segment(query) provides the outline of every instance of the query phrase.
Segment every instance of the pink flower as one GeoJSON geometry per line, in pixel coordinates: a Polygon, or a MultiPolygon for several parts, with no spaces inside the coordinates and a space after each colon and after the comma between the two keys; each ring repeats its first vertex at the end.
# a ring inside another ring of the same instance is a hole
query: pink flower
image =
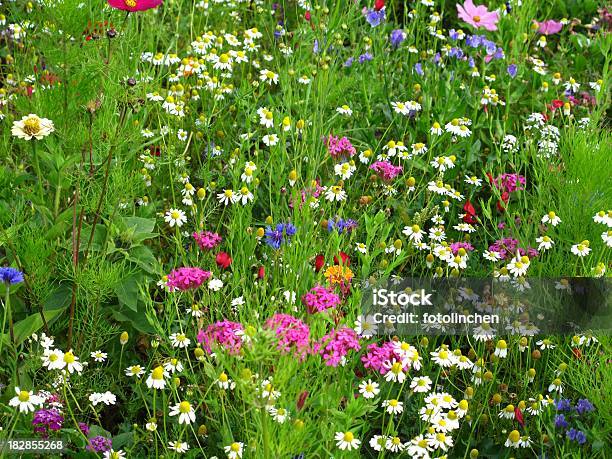
{"type": "Polygon", "coordinates": [[[326,288],[317,284],[307,293],[302,296],[302,302],[307,308],[309,313],[323,312],[328,309],[333,308],[340,304],[341,300],[339,296],[330,288],[326,288]]]}
{"type": "Polygon", "coordinates": [[[241,337],[236,333],[244,329],[242,324],[225,320],[210,325],[204,330],[199,330],[197,337],[197,341],[202,344],[203,349],[211,354],[216,346],[221,346],[228,350],[229,353],[234,355],[239,353],[241,348],[242,342],[241,337]]]}
{"type": "Polygon", "coordinates": [[[203,250],[210,250],[217,246],[222,241],[222,237],[216,233],[208,231],[204,231],[199,233],[195,232],[192,235],[199,247],[203,250]]]}
{"type": "Polygon", "coordinates": [[[484,27],[486,30],[493,31],[498,30],[496,25],[499,20],[499,15],[497,11],[489,12],[486,6],[483,5],[475,6],[472,0],[466,0],[463,6],[456,4],[459,18],[476,28],[484,27]]]}
{"type": "Polygon", "coordinates": [[[168,276],[168,280],[166,284],[169,290],[170,291],[181,290],[181,291],[198,288],[200,285],[211,277],[211,272],[202,269],[197,267],[182,267],[171,272],[168,276]]]}
{"type": "Polygon", "coordinates": [[[402,166],[395,166],[388,161],[377,161],[370,166],[370,170],[371,169],[378,173],[379,177],[385,181],[389,181],[392,180],[400,174],[401,174],[403,170],[402,166]]]}
{"type": "Polygon", "coordinates": [[[270,329],[274,331],[278,340],[277,349],[285,354],[292,352],[299,360],[303,360],[310,351],[310,331],[308,326],[303,321],[288,314],[277,313],[266,321],[264,328],[270,329]]]}
{"type": "Polygon", "coordinates": [[[313,352],[322,355],[326,365],[336,367],[342,364],[344,358],[351,349],[358,352],[360,350],[360,346],[357,334],[353,329],[347,327],[343,327],[337,330],[332,329],[329,333],[316,342],[313,347],[313,352]]]}
{"type": "Polygon", "coordinates": [[[537,22],[538,26],[539,26],[538,31],[541,34],[546,35],[550,35],[555,34],[561,31],[563,24],[559,22],[552,20],[547,20],[543,22],[537,22]]]}
{"type": "Polygon", "coordinates": [[[108,3],[111,7],[129,12],[142,11],[158,7],[162,2],[164,0],[108,0],[108,3]]]}

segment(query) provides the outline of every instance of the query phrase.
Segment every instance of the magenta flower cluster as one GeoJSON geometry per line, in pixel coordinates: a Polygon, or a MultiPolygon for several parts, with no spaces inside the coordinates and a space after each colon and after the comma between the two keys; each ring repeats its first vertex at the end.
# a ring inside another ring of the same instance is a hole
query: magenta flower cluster
{"type": "MultiPolygon", "coordinates": [[[[365,368],[375,371],[383,375],[388,372],[388,368],[385,368],[385,362],[392,362],[394,358],[397,362],[402,361],[401,356],[395,352],[394,341],[389,341],[380,345],[373,343],[367,346],[367,353],[360,358],[365,368]]],[[[410,368],[408,363],[403,369],[406,371],[410,368]]]]}
{"type": "Polygon", "coordinates": [[[333,329],[313,345],[313,353],[320,354],[323,358],[326,365],[336,367],[342,363],[345,356],[352,350],[359,351],[360,347],[358,336],[352,328],[347,327],[343,327],[337,330],[333,329]]]}
{"type": "Polygon", "coordinates": [[[466,242],[453,242],[455,243],[451,243],[449,247],[454,255],[457,255],[458,251],[462,248],[468,252],[472,251],[475,249],[474,248],[470,243],[466,242]]]}
{"type": "Polygon", "coordinates": [[[50,432],[54,432],[60,430],[64,421],[64,419],[59,410],[55,408],[49,409],[41,409],[35,412],[33,418],[32,423],[35,432],[40,434],[44,438],[48,438],[50,432]]]}
{"type": "Polygon", "coordinates": [[[310,351],[310,329],[303,321],[288,314],[276,313],[264,323],[264,327],[274,331],[278,340],[277,349],[285,354],[292,353],[302,361],[310,351]]]}
{"type": "Polygon", "coordinates": [[[203,250],[211,250],[221,243],[222,237],[218,234],[213,232],[207,231],[203,231],[201,232],[194,232],[192,235],[199,247],[203,250]]]}
{"type": "Polygon", "coordinates": [[[338,158],[343,156],[350,157],[354,156],[356,154],[356,150],[353,146],[347,137],[338,138],[340,137],[330,135],[325,141],[329,154],[334,158],[338,158]]]}
{"type": "Polygon", "coordinates": [[[180,290],[181,291],[198,288],[200,285],[211,277],[211,271],[206,271],[198,267],[183,267],[172,271],[168,276],[168,280],[166,284],[170,291],[180,290]]]}
{"type": "Polygon", "coordinates": [[[374,170],[382,180],[388,181],[392,180],[400,174],[402,173],[403,169],[401,166],[396,166],[388,161],[375,161],[370,167],[370,169],[374,170]]]}
{"type": "Polygon", "coordinates": [[[536,249],[529,247],[525,248],[519,247],[519,241],[515,239],[511,238],[505,238],[498,240],[496,240],[494,244],[490,245],[488,249],[490,251],[494,251],[500,254],[500,255],[503,260],[510,259],[516,256],[517,252],[522,256],[528,256],[529,258],[533,258],[538,256],[538,252],[536,249]]]}
{"type": "Polygon", "coordinates": [[[314,313],[321,312],[339,305],[341,301],[340,296],[336,294],[332,288],[327,288],[320,285],[316,285],[307,293],[302,296],[302,302],[306,307],[309,313],[313,314],[314,313]]]}
{"type": "Polygon", "coordinates": [[[228,350],[230,354],[236,354],[240,352],[242,343],[241,337],[236,333],[244,329],[243,325],[240,323],[224,320],[210,325],[204,330],[199,330],[197,337],[197,341],[202,344],[203,349],[208,353],[212,353],[214,347],[221,346],[228,350]]]}
{"type": "Polygon", "coordinates": [[[494,179],[494,186],[502,191],[510,193],[523,190],[526,183],[526,178],[518,174],[504,173],[494,179]]]}

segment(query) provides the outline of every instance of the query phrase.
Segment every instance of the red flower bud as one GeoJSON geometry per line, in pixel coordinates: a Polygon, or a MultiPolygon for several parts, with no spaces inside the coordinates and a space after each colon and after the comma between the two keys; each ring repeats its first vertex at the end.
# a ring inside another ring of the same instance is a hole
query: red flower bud
{"type": "Polygon", "coordinates": [[[515,407],[515,417],[518,423],[523,427],[524,427],[524,420],[522,412],[519,407],[515,407]]]}
{"type": "Polygon", "coordinates": [[[318,272],[321,270],[325,263],[325,259],[323,255],[319,254],[321,255],[317,255],[315,259],[315,271],[318,272]]]}
{"type": "Polygon", "coordinates": [[[257,275],[258,279],[264,279],[265,275],[265,267],[263,265],[258,268],[258,273],[257,275]]]}
{"type": "Polygon", "coordinates": [[[350,257],[345,253],[341,251],[339,254],[341,260],[340,262],[337,256],[334,257],[334,264],[338,265],[341,264],[345,266],[349,266],[350,264],[350,257]]]}
{"type": "Polygon", "coordinates": [[[302,409],[309,394],[309,392],[307,391],[303,391],[299,396],[297,402],[297,407],[298,411],[302,409]]]}

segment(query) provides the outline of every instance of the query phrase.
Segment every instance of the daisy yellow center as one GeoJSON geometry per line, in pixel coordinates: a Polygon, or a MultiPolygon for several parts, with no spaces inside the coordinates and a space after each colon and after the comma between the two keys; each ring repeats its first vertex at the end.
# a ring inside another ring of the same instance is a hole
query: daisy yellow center
{"type": "Polygon", "coordinates": [[[394,374],[398,374],[401,373],[402,369],[402,367],[401,363],[397,362],[392,365],[391,370],[394,374]]]}
{"type": "Polygon", "coordinates": [[[286,414],[286,410],[283,408],[281,408],[277,410],[277,414],[281,416],[284,416],[286,414]]]}
{"type": "Polygon", "coordinates": [[[136,365],[137,366],[132,366],[131,368],[131,372],[135,374],[139,373],[141,370],[140,366],[136,365]]]}
{"type": "Polygon", "coordinates": [[[420,230],[420,229],[419,225],[413,225],[411,228],[414,233],[418,233],[420,230]]]}
{"type": "Polygon", "coordinates": [[[272,391],[272,385],[268,383],[268,384],[265,385],[264,389],[268,392],[272,391]]]}
{"type": "Polygon", "coordinates": [[[505,340],[500,340],[499,342],[498,340],[497,347],[500,349],[505,349],[507,348],[507,344],[505,340]]]}
{"type": "Polygon", "coordinates": [[[272,71],[267,71],[266,73],[266,77],[269,79],[274,79],[275,75],[272,71]]]}
{"type": "Polygon", "coordinates": [[[52,354],[49,356],[49,360],[52,362],[54,362],[58,359],[58,355],[56,354],[52,354]]]}
{"type": "Polygon", "coordinates": [[[439,442],[444,443],[446,438],[445,434],[443,433],[438,433],[436,436],[436,438],[439,442]]]}
{"type": "Polygon", "coordinates": [[[399,403],[398,400],[397,400],[394,399],[389,401],[389,406],[394,407],[398,406],[399,403]]]}
{"type": "Polygon", "coordinates": [[[449,403],[453,401],[452,397],[449,395],[445,395],[443,398],[444,402],[449,403]]]}
{"type": "Polygon", "coordinates": [[[229,55],[224,53],[225,54],[221,54],[221,57],[220,55],[219,60],[220,62],[225,64],[225,63],[229,62],[229,55]]]}
{"type": "Polygon", "coordinates": [[[153,370],[151,375],[152,379],[157,380],[162,380],[163,378],[163,374],[164,370],[160,365],[153,370]]]}
{"type": "Polygon", "coordinates": [[[171,217],[176,220],[177,219],[179,219],[180,215],[181,214],[177,211],[172,211],[171,213],[171,217]]]}
{"type": "Polygon", "coordinates": [[[509,440],[514,443],[518,442],[520,438],[520,434],[517,430],[513,430],[509,435],[509,440]]]}
{"type": "Polygon", "coordinates": [[[239,452],[240,450],[240,444],[236,442],[233,442],[230,447],[231,451],[235,452],[239,452]]]}
{"type": "Polygon", "coordinates": [[[398,445],[401,444],[401,439],[398,437],[393,437],[392,442],[394,445],[398,445]]]}
{"type": "Polygon", "coordinates": [[[425,439],[421,439],[420,441],[419,439],[418,446],[421,448],[427,448],[428,446],[428,441],[425,439]]]}
{"type": "Polygon", "coordinates": [[[36,117],[29,117],[31,118],[27,118],[24,122],[24,127],[23,129],[26,134],[31,135],[37,134],[40,130],[41,128],[40,121],[41,120],[36,117]]]}
{"type": "Polygon", "coordinates": [[[418,381],[417,385],[421,387],[426,386],[427,382],[424,380],[422,379],[418,381]]]}
{"type": "Polygon", "coordinates": [[[448,352],[446,351],[440,351],[439,354],[439,358],[444,360],[448,358],[448,352]]]}
{"type": "Polygon", "coordinates": [[[28,402],[30,398],[29,392],[27,391],[25,391],[21,390],[18,396],[19,401],[22,402],[28,402]]]}
{"type": "Polygon", "coordinates": [[[367,384],[365,388],[366,391],[369,392],[373,392],[374,388],[372,384],[367,384]]]}
{"type": "Polygon", "coordinates": [[[514,412],[514,407],[511,403],[510,405],[508,405],[505,409],[506,412],[510,413],[514,412]]]}
{"type": "Polygon", "coordinates": [[[343,437],[344,441],[348,442],[352,442],[354,438],[354,435],[350,432],[346,432],[343,437]]]}
{"type": "Polygon", "coordinates": [[[66,352],[68,353],[64,354],[64,362],[68,364],[74,363],[75,362],[75,358],[72,352],[66,352]]]}
{"type": "Polygon", "coordinates": [[[459,402],[459,408],[462,410],[467,410],[468,406],[468,402],[465,400],[461,400],[463,401],[459,402]]]}
{"type": "Polygon", "coordinates": [[[233,191],[231,190],[225,190],[224,193],[225,196],[228,197],[232,197],[233,195],[233,191]]]}
{"type": "Polygon", "coordinates": [[[182,413],[189,413],[191,409],[191,406],[189,402],[185,401],[184,401],[179,404],[179,411],[182,413]]]}
{"type": "Polygon", "coordinates": [[[219,381],[222,382],[226,382],[228,381],[228,377],[225,373],[221,373],[219,377],[219,381]]]}

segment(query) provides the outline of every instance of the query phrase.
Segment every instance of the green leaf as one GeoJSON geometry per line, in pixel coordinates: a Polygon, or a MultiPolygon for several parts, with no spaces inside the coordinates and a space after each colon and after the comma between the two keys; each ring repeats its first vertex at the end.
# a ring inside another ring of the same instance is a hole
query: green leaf
{"type": "MultiPolygon", "coordinates": [[[[14,326],[14,330],[15,344],[18,345],[23,342],[33,334],[43,327],[43,322],[40,313],[35,313],[18,322],[14,326]]],[[[44,316],[47,323],[52,321],[62,313],[65,309],[54,309],[56,310],[44,311],[44,316]]],[[[10,335],[5,333],[2,338],[5,344],[8,344],[10,339],[10,335]]]]}
{"type": "Polygon", "coordinates": [[[137,311],[138,295],[138,285],[139,275],[133,275],[126,278],[116,286],[114,290],[119,300],[120,304],[124,305],[134,311],[137,311]]]}
{"type": "Polygon", "coordinates": [[[130,249],[127,259],[137,264],[141,268],[147,272],[151,274],[155,274],[158,272],[157,268],[158,264],[157,260],[148,246],[138,246],[130,249]]]}

